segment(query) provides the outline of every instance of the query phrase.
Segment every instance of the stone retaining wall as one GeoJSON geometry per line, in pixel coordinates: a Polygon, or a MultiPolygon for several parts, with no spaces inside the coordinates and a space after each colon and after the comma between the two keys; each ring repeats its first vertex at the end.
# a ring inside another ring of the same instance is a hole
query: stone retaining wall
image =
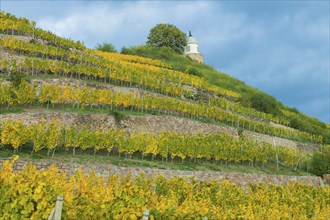
{"type": "Polygon", "coordinates": [[[223,132],[236,137],[238,134],[236,129],[231,127],[204,123],[190,120],[186,118],[179,118],[174,116],[158,115],[160,116],[152,115],[146,115],[142,116],[134,115],[130,115],[123,117],[120,121],[116,121],[115,116],[100,113],[96,114],[93,113],[81,114],[69,112],[57,111],[43,109],[33,110],[25,110],[24,113],[11,113],[3,115],[0,115],[0,121],[4,121],[9,119],[14,120],[20,120],[27,124],[36,124],[44,119],[48,122],[53,118],[61,121],[64,126],[76,125],[79,128],[86,125],[89,128],[96,128],[100,125],[107,129],[109,128],[124,129],[127,133],[136,132],[157,132],[168,131],[189,134],[204,133],[214,133],[223,132]]]}
{"type": "MultiPolygon", "coordinates": [[[[249,174],[230,172],[202,171],[193,171],[171,170],[167,170],[154,168],[140,167],[122,167],[114,165],[106,164],[108,165],[86,165],[71,163],[37,162],[32,162],[33,166],[34,164],[38,170],[43,170],[47,169],[52,165],[57,165],[60,171],[67,173],[69,175],[74,173],[76,169],[82,169],[83,173],[88,173],[92,170],[96,170],[97,174],[110,175],[116,174],[120,176],[124,176],[129,173],[133,176],[137,176],[140,172],[145,173],[146,176],[151,176],[155,174],[162,174],[168,178],[175,176],[177,176],[189,178],[193,177],[198,180],[207,180],[214,179],[218,181],[227,180],[231,182],[241,186],[245,186],[251,183],[260,183],[258,182],[272,183],[276,185],[287,184],[291,181],[297,181],[301,183],[310,185],[319,186],[324,186],[321,177],[311,176],[296,176],[274,175],[249,174]]],[[[14,165],[14,171],[18,172],[24,169],[29,162],[21,160],[17,160],[14,165]]],[[[0,169],[4,161],[5,160],[0,160],[0,169]]]]}
{"type": "Polygon", "coordinates": [[[267,142],[273,145],[275,140],[275,145],[278,146],[284,146],[288,147],[297,148],[297,143],[291,140],[286,139],[278,137],[272,137],[272,136],[264,134],[254,132],[250,131],[244,131],[243,134],[245,136],[258,141],[262,141],[267,142]],[[272,139],[274,138],[274,140],[272,139]]]}
{"type": "Polygon", "coordinates": [[[282,146],[294,148],[298,148],[298,149],[303,151],[312,153],[318,151],[319,151],[319,146],[318,144],[306,143],[302,143],[296,142],[291,140],[278,137],[274,137],[269,135],[258,133],[250,131],[243,131],[243,135],[250,138],[254,140],[267,142],[273,145],[275,141],[275,145],[278,146],[282,146]]]}

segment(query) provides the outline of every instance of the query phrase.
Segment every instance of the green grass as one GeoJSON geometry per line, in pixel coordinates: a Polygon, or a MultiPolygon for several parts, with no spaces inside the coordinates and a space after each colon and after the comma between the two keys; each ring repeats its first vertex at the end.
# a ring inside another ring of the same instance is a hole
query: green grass
{"type": "MultiPolygon", "coordinates": [[[[102,107],[100,108],[95,107],[91,108],[90,107],[78,108],[74,108],[69,105],[62,104],[58,104],[53,107],[48,108],[48,110],[52,111],[63,112],[69,112],[81,114],[88,114],[92,113],[97,114],[105,114],[112,115],[116,118],[120,118],[121,120],[124,116],[133,115],[138,115],[142,116],[143,115],[147,115],[147,113],[145,112],[140,112],[127,110],[123,110],[115,109],[111,110],[111,109],[107,107],[107,108],[102,107]]],[[[42,108],[46,108],[44,105],[42,108]]],[[[36,109],[38,109],[38,107],[33,108],[36,109]]]]}
{"type": "Polygon", "coordinates": [[[132,111],[128,110],[116,109],[111,110],[110,108],[105,108],[103,107],[99,108],[95,107],[91,108],[90,107],[78,108],[74,108],[70,105],[66,104],[57,104],[53,107],[51,104],[48,109],[45,105],[35,105],[20,107],[9,108],[9,109],[2,107],[0,107],[0,114],[4,114],[15,113],[19,114],[24,112],[29,111],[47,110],[53,112],[66,112],[77,113],[81,115],[86,114],[106,114],[115,116],[123,118],[124,116],[133,115],[137,115],[141,116],[150,114],[151,113],[144,112],[132,111]]]}
{"type": "Polygon", "coordinates": [[[8,108],[8,109],[4,107],[5,108],[1,108],[0,106],[0,116],[1,114],[3,115],[13,113],[17,113],[15,114],[21,113],[25,111],[25,108],[16,107],[10,108],[8,108]]]}
{"type": "MultiPolygon", "coordinates": [[[[64,148],[57,149],[53,158],[51,156],[47,156],[47,150],[44,149],[31,155],[32,146],[25,146],[19,150],[18,154],[22,160],[35,162],[40,161],[58,163],[56,162],[66,163],[70,163],[94,165],[105,165],[110,164],[123,167],[144,167],[161,169],[172,170],[195,171],[208,171],[231,172],[258,174],[286,175],[299,176],[307,176],[312,174],[299,169],[296,172],[294,169],[286,167],[281,167],[277,170],[274,163],[263,167],[259,166],[252,166],[245,164],[233,163],[223,164],[213,161],[199,160],[195,163],[187,160],[183,161],[180,159],[174,159],[173,163],[169,158],[169,162],[162,161],[162,159],[158,157],[152,161],[150,156],[145,156],[143,160],[141,158],[141,154],[139,153],[126,157],[124,153],[119,157],[118,153],[111,152],[108,157],[106,151],[98,151],[95,156],[92,150],[87,150],[83,152],[79,149],[76,149],[76,155],[72,156],[72,150],[69,152],[65,152],[64,148]]],[[[0,150],[0,159],[7,159],[13,156],[13,150],[7,147],[2,147],[0,150]]]]}

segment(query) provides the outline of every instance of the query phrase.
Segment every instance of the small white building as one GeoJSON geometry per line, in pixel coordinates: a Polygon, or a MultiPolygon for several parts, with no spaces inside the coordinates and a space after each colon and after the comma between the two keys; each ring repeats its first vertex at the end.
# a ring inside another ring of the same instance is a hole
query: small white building
{"type": "Polygon", "coordinates": [[[187,44],[184,49],[184,54],[189,57],[193,60],[195,60],[199,62],[204,63],[204,57],[199,51],[199,45],[197,40],[192,36],[191,31],[189,31],[189,36],[187,38],[187,44]]]}

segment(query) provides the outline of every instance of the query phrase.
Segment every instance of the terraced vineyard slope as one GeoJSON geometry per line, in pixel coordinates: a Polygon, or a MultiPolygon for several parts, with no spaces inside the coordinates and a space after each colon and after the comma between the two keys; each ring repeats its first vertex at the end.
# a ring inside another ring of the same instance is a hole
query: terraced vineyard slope
{"type": "MultiPolygon", "coordinates": [[[[260,172],[271,174],[309,175],[326,173],[330,166],[324,162],[329,155],[330,134],[328,125],[281,104],[276,107],[279,113],[270,113],[246,104],[246,96],[257,90],[247,86],[225,74],[219,73],[207,66],[195,63],[184,56],[170,52],[165,48],[140,48],[140,55],[148,56],[147,51],[157,57],[158,53],[171,54],[168,59],[156,59],[133,55],[103,52],[84,47],[83,43],[66,39],[36,27],[34,22],[1,11],[0,36],[0,159],[7,159],[16,154],[26,161],[41,160],[82,163],[119,163],[124,166],[162,166],[166,169],[219,170],[233,168],[238,172],[260,172]],[[173,56],[187,64],[187,70],[181,70],[173,60],[173,56]],[[296,125],[303,121],[314,129],[301,129],[296,125]],[[321,166],[316,168],[315,158],[321,158],[321,166]],[[191,68],[198,68],[199,75],[191,68]]],[[[329,213],[328,188],[321,188],[300,184],[267,188],[261,184],[244,189],[226,182],[220,183],[214,181],[206,182],[176,178],[168,179],[158,176],[146,177],[142,176],[121,178],[115,176],[107,177],[88,176],[78,171],[68,179],[64,175],[58,175],[55,168],[40,172],[31,166],[15,175],[10,161],[0,171],[0,191],[5,197],[0,202],[0,217],[15,219],[19,216],[41,219],[48,218],[41,210],[47,209],[58,193],[65,195],[64,217],[70,219],[89,216],[90,219],[108,218],[121,219],[140,219],[144,209],[151,209],[151,214],[155,219],[202,217],[218,220],[220,216],[231,218],[263,218],[271,216],[281,216],[285,218],[325,218],[329,213]],[[19,182],[26,177],[30,185],[14,185],[15,181],[19,182]],[[15,195],[10,192],[16,188],[24,190],[15,195]],[[52,178],[56,180],[54,185],[48,184],[52,178]],[[296,201],[302,202],[300,206],[294,207],[296,201]],[[25,190],[30,190],[30,195],[25,195],[25,190]],[[16,209],[9,208],[17,203],[16,209]]],[[[136,54],[136,48],[127,48],[124,53],[136,54]]]]}

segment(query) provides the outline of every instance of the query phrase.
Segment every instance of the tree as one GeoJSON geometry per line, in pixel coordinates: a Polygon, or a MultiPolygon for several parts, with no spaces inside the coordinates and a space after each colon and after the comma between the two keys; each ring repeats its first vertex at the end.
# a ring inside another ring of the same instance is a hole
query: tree
{"type": "Polygon", "coordinates": [[[113,44],[105,42],[101,43],[103,44],[96,44],[98,45],[94,48],[97,50],[104,52],[110,52],[117,53],[117,51],[113,44]]]}
{"type": "Polygon", "coordinates": [[[148,41],[145,43],[148,45],[160,47],[169,47],[173,49],[175,51],[182,54],[186,45],[186,35],[179,29],[175,26],[170,24],[157,24],[156,26],[151,29],[148,37],[148,41]]]}

